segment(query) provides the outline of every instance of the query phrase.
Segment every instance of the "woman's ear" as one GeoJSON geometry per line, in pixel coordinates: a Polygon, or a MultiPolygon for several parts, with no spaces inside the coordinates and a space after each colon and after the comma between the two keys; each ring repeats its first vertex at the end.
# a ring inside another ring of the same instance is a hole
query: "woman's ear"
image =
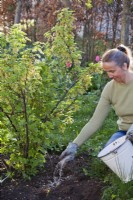
{"type": "Polygon", "coordinates": [[[126,71],[127,69],[128,71],[128,68],[127,63],[124,63],[122,67],[122,69],[126,71]]]}

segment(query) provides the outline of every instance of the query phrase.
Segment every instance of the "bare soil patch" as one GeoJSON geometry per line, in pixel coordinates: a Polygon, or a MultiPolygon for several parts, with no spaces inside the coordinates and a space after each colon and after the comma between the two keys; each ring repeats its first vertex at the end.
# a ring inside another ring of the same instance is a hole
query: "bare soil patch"
{"type": "Polygon", "coordinates": [[[1,189],[1,199],[4,200],[100,200],[101,198],[102,193],[104,185],[103,184],[100,180],[90,178],[83,173],[83,169],[84,167],[89,169],[89,163],[90,157],[86,154],[84,153],[77,158],[72,162],[65,166],[61,183],[56,187],[49,187],[49,185],[53,180],[53,173],[56,165],[58,161],[58,156],[56,155],[48,155],[47,160],[45,164],[45,171],[41,171],[34,177],[29,181],[25,181],[17,178],[12,180],[8,179],[3,182],[1,189]]]}

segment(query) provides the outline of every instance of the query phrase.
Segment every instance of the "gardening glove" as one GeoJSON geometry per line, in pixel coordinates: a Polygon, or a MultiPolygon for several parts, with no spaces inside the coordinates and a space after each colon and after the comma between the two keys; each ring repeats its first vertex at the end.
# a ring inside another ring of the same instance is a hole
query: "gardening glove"
{"type": "Polygon", "coordinates": [[[59,162],[64,162],[65,163],[69,161],[74,160],[75,156],[76,152],[77,154],[78,145],[75,143],[70,142],[67,147],[62,153],[59,158],[61,161],[59,162]]]}
{"type": "Polygon", "coordinates": [[[54,178],[56,181],[54,182],[58,183],[60,182],[62,174],[62,171],[65,166],[67,163],[67,162],[72,161],[75,157],[76,152],[77,154],[78,145],[75,143],[70,142],[67,147],[62,153],[59,158],[60,160],[57,164],[55,168],[54,174],[54,178]]]}
{"type": "Polygon", "coordinates": [[[128,130],[126,134],[128,136],[126,138],[130,140],[131,141],[133,141],[133,123],[128,130]]]}

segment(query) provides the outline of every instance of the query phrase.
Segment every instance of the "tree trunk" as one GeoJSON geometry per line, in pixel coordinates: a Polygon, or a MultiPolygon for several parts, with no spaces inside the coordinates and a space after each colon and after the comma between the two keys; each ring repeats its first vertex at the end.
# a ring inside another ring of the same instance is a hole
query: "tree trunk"
{"type": "Polygon", "coordinates": [[[82,63],[81,66],[84,62],[85,63],[89,60],[90,52],[89,43],[90,31],[89,26],[90,28],[90,21],[88,20],[84,25],[83,39],[82,46],[83,55],[82,56],[82,63]]]}
{"type": "Polygon", "coordinates": [[[22,8],[22,0],[17,0],[16,9],[15,13],[14,24],[19,23],[20,23],[21,16],[22,8]]]}
{"type": "Polygon", "coordinates": [[[129,45],[129,30],[131,18],[131,1],[133,0],[123,0],[123,9],[122,14],[121,29],[121,43],[125,45],[129,45]]]}
{"type": "Polygon", "coordinates": [[[122,1],[121,0],[117,0],[117,2],[116,0],[113,6],[113,10],[112,23],[112,39],[111,48],[115,47],[117,42],[118,37],[117,33],[119,20],[119,16],[122,10],[121,3],[122,5],[122,1]]]}
{"type": "Polygon", "coordinates": [[[108,41],[108,35],[110,23],[110,19],[108,6],[107,5],[106,16],[106,33],[105,40],[108,41]]]}

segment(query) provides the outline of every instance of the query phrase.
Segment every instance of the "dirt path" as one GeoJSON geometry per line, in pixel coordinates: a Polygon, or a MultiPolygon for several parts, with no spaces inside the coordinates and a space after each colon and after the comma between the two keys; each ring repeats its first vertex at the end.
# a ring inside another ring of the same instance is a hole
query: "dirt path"
{"type": "Polygon", "coordinates": [[[78,158],[76,158],[74,162],[69,164],[64,168],[63,173],[63,178],[61,184],[60,184],[56,187],[51,187],[50,184],[53,180],[53,172],[55,168],[58,158],[56,155],[48,156],[46,164],[46,171],[40,172],[37,176],[33,177],[31,181],[24,181],[17,179],[15,179],[11,181],[9,179],[5,180],[5,181],[2,186],[1,193],[2,200],[100,200],[103,187],[103,184],[98,180],[90,179],[86,176],[84,175],[83,170],[84,166],[89,168],[88,159],[90,159],[89,156],[88,156],[84,154],[78,158]]]}

